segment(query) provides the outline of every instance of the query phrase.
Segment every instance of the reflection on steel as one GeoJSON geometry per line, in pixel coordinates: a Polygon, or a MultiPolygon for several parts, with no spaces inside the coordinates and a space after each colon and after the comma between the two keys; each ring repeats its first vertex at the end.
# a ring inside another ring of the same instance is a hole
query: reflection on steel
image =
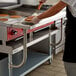
{"type": "Polygon", "coordinates": [[[18,65],[16,65],[10,64],[10,67],[13,68],[21,68],[19,67],[23,66],[27,59],[27,49],[26,45],[27,41],[27,34],[25,29],[24,31],[24,38],[23,43],[24,45],[23,56],[22,62],[18,65]]]}
{"type": "MultiPolygon", "coordinates": [[[[62,39],[62,34],[63,30],[62,29],[62,23],[63,25],[62,20],[61,18],[61,29],[60,27],[61,32],[60,37],[61,35],[60,41],[59,39],[58,43],[50,43],[50,45],[55,46],[59,45],[61,43],[62,39]]],[[[51,31],[50,29],[49,34],[50,35],[52,34],[50,33],[51,31]]],[[[50,27],[51,27],[51,26],[50,25],[50,27]]]]}

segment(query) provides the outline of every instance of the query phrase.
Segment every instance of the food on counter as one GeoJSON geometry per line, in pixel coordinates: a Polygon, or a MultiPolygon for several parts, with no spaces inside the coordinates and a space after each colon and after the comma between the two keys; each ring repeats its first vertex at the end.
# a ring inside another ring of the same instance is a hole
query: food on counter
{"type": "Polygon", "coordinates": [[[31,21],[34,16],[30,16],[26,18],[25,17],[25,22],[22,24],[33,25],[35,24],[31,23],[31,21]]]}
{"type": "Polygon", "coordinates": [[[21,16],[19,15],[11,15],[10,18],[21,18],[21,16]]]}
{"type": "Polygon", "coordinates": [[[7,14],[0,14],[0,19],[1,21],[6,20],[8,20],[6,19],[10,16],[7,14]]]}
{"type": "Polygon", "coordinates": [[[0,17],[4,17],[9,16],[8,14],[0,14],[0,17]]]}
{"type": "Polygon", "coordinates": [[[6,18],[1,18],[0,21],[4,22],[2,21],[8,21],[8,19],[6,18]]]}
{"type": "Polygon", "coordinates": [[[25,21],[26,21],[30,22],[34,16],[30,16],[26,18],[25,21]]]}

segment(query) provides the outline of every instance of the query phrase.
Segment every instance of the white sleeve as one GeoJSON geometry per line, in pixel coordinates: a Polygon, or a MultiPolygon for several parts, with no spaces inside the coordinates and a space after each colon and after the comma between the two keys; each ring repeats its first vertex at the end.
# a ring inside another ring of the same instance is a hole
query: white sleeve
{"type": "Polygon", "coordinates": [[[76,0],[60,0],[63,1],[65,3],[66,3],[71,6],[74,7],[75,6],[76,8],[76,0]]]}

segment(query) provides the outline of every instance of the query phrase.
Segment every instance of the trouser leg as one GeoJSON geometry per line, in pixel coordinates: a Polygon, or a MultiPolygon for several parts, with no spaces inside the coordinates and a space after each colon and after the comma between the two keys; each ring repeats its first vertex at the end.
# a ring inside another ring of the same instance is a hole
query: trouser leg
{"type": "Polygon", "coordinates": [[[76,76],[76,63],[72,63],[64,62],[64,65],[67,76],[76,76]]]}

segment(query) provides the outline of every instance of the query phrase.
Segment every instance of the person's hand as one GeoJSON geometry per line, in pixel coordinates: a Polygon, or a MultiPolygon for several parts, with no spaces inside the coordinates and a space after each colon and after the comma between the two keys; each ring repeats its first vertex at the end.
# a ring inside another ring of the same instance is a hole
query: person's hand
{"type": "Polygon", "coordinates": [[[48,0],[40,0],[40,2],[44,2],[43,3],[47,1],[48,0]]]}
{"type": "Polygon", "coordinates": [[[26,18],[25,21],[36,24],[41,20],[36,16],[30,16],[26,18]]]}

